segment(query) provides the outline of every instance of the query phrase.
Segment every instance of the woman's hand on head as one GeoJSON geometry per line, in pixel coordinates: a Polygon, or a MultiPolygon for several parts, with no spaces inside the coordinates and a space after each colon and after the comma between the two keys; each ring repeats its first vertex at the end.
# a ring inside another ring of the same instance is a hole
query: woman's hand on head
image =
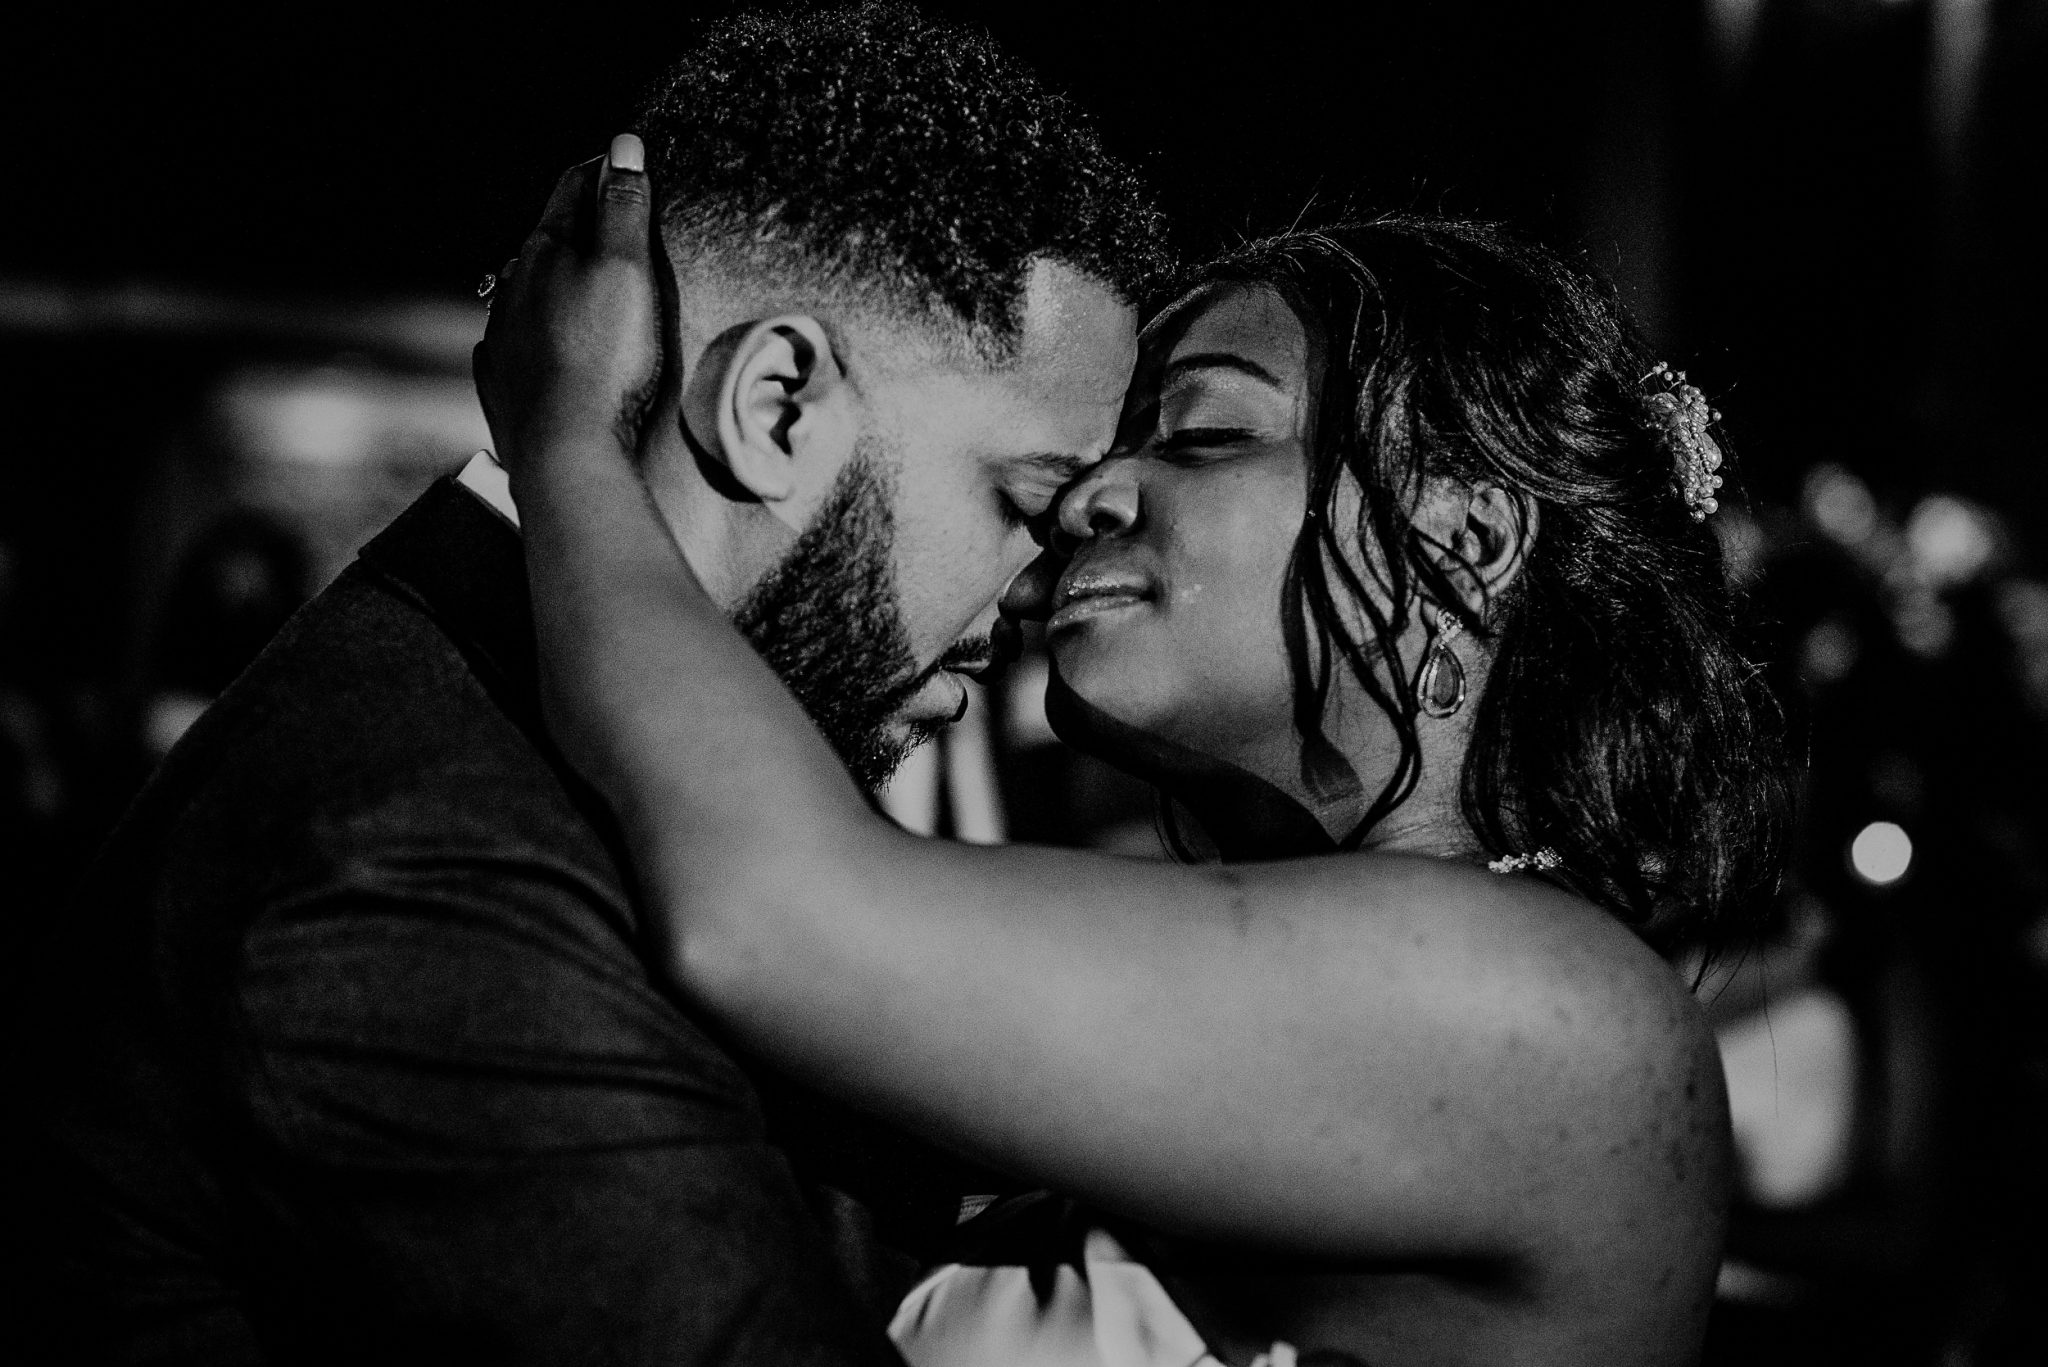
{"type": "Polygon", "coordinates": [[[662,323],[653,247],[652,194],[640,140],[630,133],[614,139],[609,155],[571,168],[558,182],[542,218],[495,284],[485,336],[473,351],[474,381],[500,457],[517,481],[542,455],[561,450],[589,451],[613,448],[630,458],[662,381],[662,323]]]}

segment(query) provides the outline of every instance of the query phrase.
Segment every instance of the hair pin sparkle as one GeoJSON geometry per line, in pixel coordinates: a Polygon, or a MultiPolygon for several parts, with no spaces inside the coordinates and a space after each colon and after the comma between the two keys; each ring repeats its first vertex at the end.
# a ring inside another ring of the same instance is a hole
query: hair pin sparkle
{"type": "Polygon", "coordinates": [[[1710,407],[1700,389],[1688,383],[1685,372],[1673,369],[1660,360],[1642,382],[1661,381],[1664,387],[1648,400],[1666,426],[1666,439],[1676,459],[1679,490],[1694,521],[1702,521],[1719,510],[1717,492],[1724,482],[1717,472],[1724,461],[1722,451],[1707,429],[1722,416],[1710,407]]]}
{"type": "Polygon", "coordinates": [[[1531,853],[1511,853],[1489,861],[1486,868],[1497,874],[1511,874],[1531,871],[1545,873],[1553,871],[1562,866],[1562,859],[1552,847],[1544,846],[1531,853]]]}

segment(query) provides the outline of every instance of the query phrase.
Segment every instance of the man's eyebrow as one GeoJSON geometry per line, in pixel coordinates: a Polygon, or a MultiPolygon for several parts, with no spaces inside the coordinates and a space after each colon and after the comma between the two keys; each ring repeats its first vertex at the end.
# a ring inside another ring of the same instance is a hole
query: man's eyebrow
{"type": "Polygon", "coordinates": [[[1204,352],[1175,357],[1162,371],[1160,381],[1162,389],[1186,373],[1204,369],[1226,369],[1249,375],[1275,388],[1283,388],[1280,380],[1271,372],[1254,361],[1234,353],[1222,352],[1204,352]]]}

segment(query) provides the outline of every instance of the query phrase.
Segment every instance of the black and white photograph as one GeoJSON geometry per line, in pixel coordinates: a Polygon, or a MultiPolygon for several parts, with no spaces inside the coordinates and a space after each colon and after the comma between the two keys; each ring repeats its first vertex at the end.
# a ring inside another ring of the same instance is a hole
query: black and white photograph
{"type": "Polygon", "coordinates": [[[556,1367],[2037,1367],[2048,1360],[2048,349],[2048,255],[2036,201],[2048,137],[2048,0],[1366,0],[1327,4],[753,0],[179,6],[79,1],[0,22],[0,891],[2,1360],[39,1367],[556,1367]]]}

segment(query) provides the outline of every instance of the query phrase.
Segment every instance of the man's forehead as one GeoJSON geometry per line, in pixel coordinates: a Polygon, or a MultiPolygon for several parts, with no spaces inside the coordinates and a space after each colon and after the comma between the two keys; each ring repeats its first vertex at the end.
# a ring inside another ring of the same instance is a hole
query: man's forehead
{"type": "Polygon", "coordinates": [[[1135,311],[1102,282],[1059,262],[1034,262],[1024,297],[1015,352],[994,367],[935,358],[928,351],[891,372],[891,382],[870,392],[891,411],[890,423],[897,430],[1006,467],[1024,461],[1049,467],[1062,460],[1081,468],[1093,463],[1110,445],[1137,354],[1135,311]]]}
{"type": "Polygon", "coordinates": [[[1136,310],[1100,281],[1058,260],[1040,259],[1034,262],[1025,288],[1017,353],[1001,372],[1016,388],[1044,401],[1086,408],[1120,405],[1137,356],[1136,310]]]}

